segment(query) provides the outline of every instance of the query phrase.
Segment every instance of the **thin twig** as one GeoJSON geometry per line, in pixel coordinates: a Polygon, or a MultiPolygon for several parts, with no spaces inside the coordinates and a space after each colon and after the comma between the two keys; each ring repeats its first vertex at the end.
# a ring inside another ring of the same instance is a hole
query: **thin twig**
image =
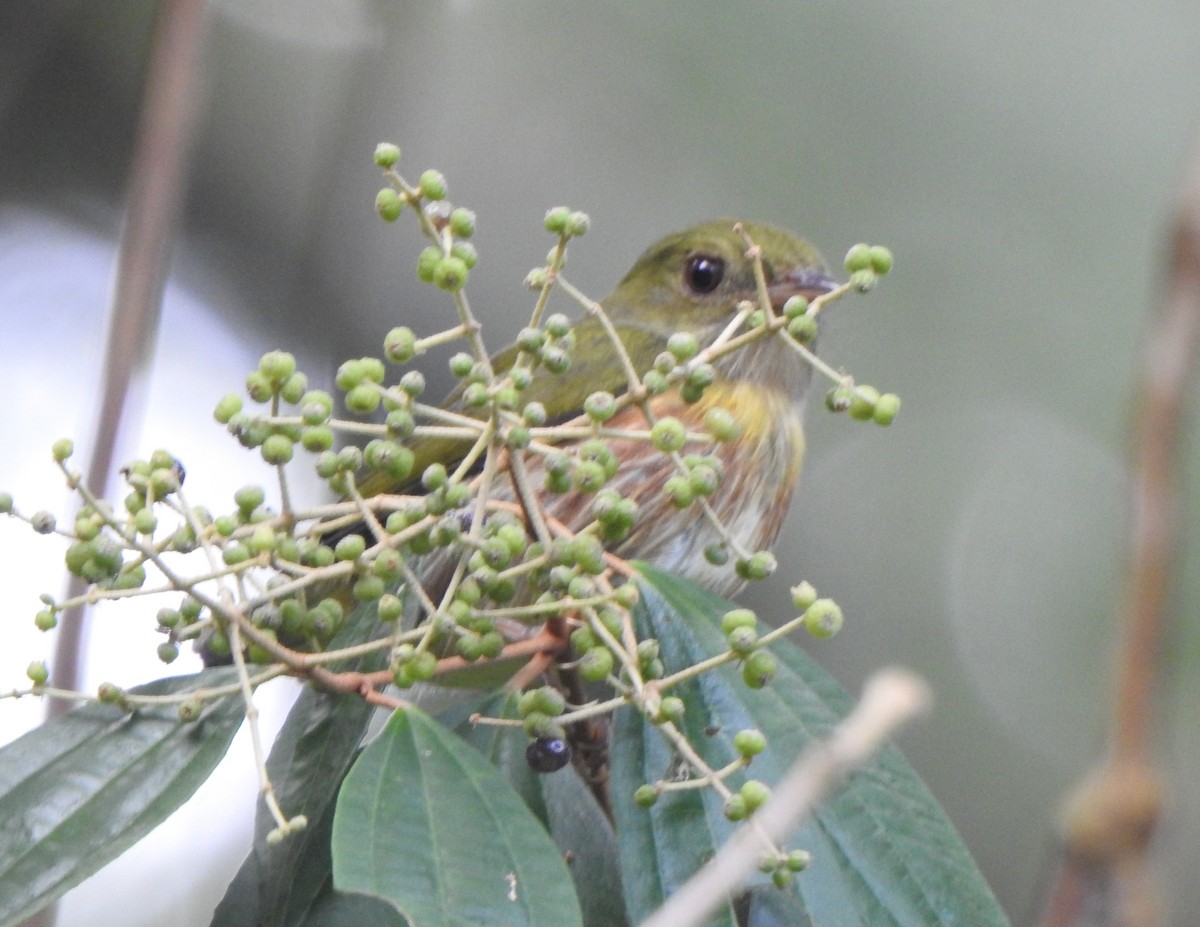
{"type": "MultiPolygon", "coordinates": [[[[750,819],[775,843],[783,843],[823,797],[854,770],[864,765],[898,727],[928,710],[931,698],[923,680],[904,670],[892,669],[881,671],[868,680],[857,708],[833,730],[829,740],[809,746],[774,790],[770,801],[750,819]]],[[[702,869],[677,891],[640,927],[691,927],[705,923],[710,914],[722,904],[754,870],[764,851],[760,835],[750,826],[742,826],[702,869]]]]}
{"type": "Polygon", "coordinates": [[[1050,889],[1039,922],[1040,927],[1080,927],[1099,909],[1110,927],[1149,927],[1162,922],[1164,906],[1147,857],[1150,841],[1161,813],[1163,785],[1155,754],[1155,693],[1167,620],[1166,607],[1180,546],[1177,495],[1181,419],[1191,388],[1200,340],[1200,143],[1180,195],[1172,232],[1167,291],[1158,312],[1150,319],[1142,348],[1142,371],[1132,412],[1132,472],[1130,537],[1124,607],[1121,612],[1108,753],[1068,797],[1063,822],[1064,859],[1050,889]]]}

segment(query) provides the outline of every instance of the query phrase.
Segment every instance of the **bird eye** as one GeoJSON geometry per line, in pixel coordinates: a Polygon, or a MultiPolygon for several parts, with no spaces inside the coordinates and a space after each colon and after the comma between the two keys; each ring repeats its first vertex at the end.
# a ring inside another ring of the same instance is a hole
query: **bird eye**
{"type": "Polygon", "coordinates": [[[688,259],[684,274],[686,284],[694,293],[702,295],[711,293],[720,285],[724,277],[725,269],[725,262],[720,258],[704,255],[694,255],[688,259]]]}

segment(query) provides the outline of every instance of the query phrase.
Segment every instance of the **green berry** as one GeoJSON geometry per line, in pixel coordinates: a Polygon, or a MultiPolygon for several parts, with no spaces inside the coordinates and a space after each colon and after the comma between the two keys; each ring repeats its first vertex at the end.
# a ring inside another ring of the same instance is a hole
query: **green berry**
{"type": "Polygon", "coordinates": [[[554,313],[547,318],[545,322],[545,328],[546,332],[551,338],[560,339],[567,337],[571,330],[571,326],[570,319],[565,314],[559,313],[554,313]]]}
{"type": "Polygon", "coordinates": [[[860,421],[867,421],[873,417],[876,404],[880,397],[878,390],[868,385],[863,385],[855,388],[850,401],[849,412],[850,417],[860,421]]]}
{"type": "Polygon", "coordinates": [[[773,655],[765,650],[756,650],[746,658],[742,670],[743,679],[747,686],[753,689],[760,689],[766,686],[774,677],[777,671],[777,663],[773,655]]]}
{"type": "Polygon", "coordinates": [[[465,378],[472,370],[475,364],[473,356],[465,352],[460,352],[451,356],[449,360],[449,368],[452,375],[458,378],[465,378]]]}
{"type": "Polygon", "coordinates": [[[754,652],[758,643],[758,633],[753,627],[743,626],[736,626],[726,633],[727,642],[734,653],[740,656],[745,656],[754,652]]]}
{"type": "Polygon", "coordinates": [[[433,282],[434,274],[443,259],[443,250],[435,246],[427,246],[420,253],[418,257],[417,270],[419,279],[424,282],[433,282]]]}
{"type": "Polygon", "coordinates": [[[864,293],[868,292],[875,286],[878,281],[878,276],[874,270],[867,269],[865,270],[860,270],[852,274],[849,281],[859,292],[864,293]]]}
{"type": "Polygon", "coordinates": [[[52,446],[52,454],[55,461],[61,463],[65,461],[71,457],[74,451],[73,441],[64,438],[54,442],[52,446]]]}
{"type": "Polygon", "coordinates": [[[682,363],[694,357],[699,352],[699,344],[695,335],[689,332],[674,332],[668,339],[667,349],[676,362],[682,363]]]}
{"type": "Polygon", "coordinates": [[[783,890],[787,890],[794,880],[792,872],[787,869],[775,869],[771,874],[772,881],[776,888],[783,890]]]}
{"type": "Polygon", "coordinates": [[[335,383],[339,389],[349,390],[361,384],[366,378],[366,370],[360,359],[350,359],[343,362],[339,367],[335,375],[335,383]]]}
{"type": "Polygon", "coordinates": [[[579,211],[573,211],[568,215],[565,226],[564,232],[573,237],[578,237],[584,235],[590,227],[590,218],[586,213],[579,211]]]}
{"type": "Polygon", "coordinates": [[[883,393],[876,402],[872,417],[875,423],[885,427],[891,424],[899,410],[901,401],[897,395],[892,393],[883,393]]]}
{"type": "Polygon", "coordinates": [[[334,548],[335,558],[339,561],[353,561],[358,559],[366,549],[366,541],[361,535],[351,534],[339,539],[334,548]]]}
{"type": "Polygon", "coordinates": [[[452,211],[449,218],[449,227],[453,235],[458,238],[469,238],[475,233],[476,215],[471,209],[460,207],[452,211]]]}
{"type": "Polygon", "coordinates": [[[667,696],[662,698],[656,718],[660,722],[680,723],[683,719],[686,708],[684,701],[680,698],[675,696],[667,696]]]}
{"type": "Polygon", "coordinates": [[[241,411],[241,396],[235,393],[227,393],[222,396],[215,409],[212,409],[212,415],[221,425],[229,425],[229,420],[241,411]]]}
{"type": "Polygon", "coordinates": [[[585,681],[596,682],[606,680],[613,671],[615,660],[614,655],[606,647],[596,646],[584,653],[579,662],[579,674],[585,681]]]}
{"type": "Polygon", "coordinates": [[[805,850],[793,850],[787,854],[786,866],[790,871],[795,872],[804,871],[811,863],[812,856],[810,852],[805,850]]]}
{"type": "Polygon", "coordinates": [[[659,790],[652,785],[646,784],[639,787],[635,790],[634,797],[635,804],[643,808],[648,808],[654,805],[657,801],[659,797],[659,790]]]}
{"type": "Polygon", "coordinates": [[[843,265],[846,271],[852,274],[864,270],[870,269],[872,265],[871,258],[870,246],[864,243],[859,243],[852,246],[848,251],[844,259],[843,265]]]}
{"type": "Polygon", "coordinates": [[[818,335],[818,324],[815,318],[807,315],[800,315],[788,322],[787,328],[788,334],[802,344],[811,344],[818,335]]]}
{"type": "Polygon", "coordinates": [[[667,479],[664,484],[664,491],[672,505],[678,508],[686,508],[695,500],[695,494],[689,479],[683,475],[675,474],[667,479]]]}
{"type": "Polygon", "coordinates": [[[334,432],[329,426],[307,426],[301,429],[300,440],[301,445],[309,452],[318,453],[329,450],[334,445],[334,432]]]}
{"type": "Polygon", "coordinates": [[[616,400],[612,393],[605,391],[598,391],[589,395],[584,401],[584,411],[594,422],[601,423],[611,420],[617,409],[616,400]]]}
{"type": "Polygon", "coordinates": [[[550,716],[556,716],[562,714],[566,709],[566,700],[562,693],[551,686],[544,686],[530,691],[534,697],[534,702],[536,709],[550,716]]]}
{"type": "Polygon", "coordinates": [[[277,387],[290,377],[296,371],[296,360],[292,354],[282,351],[272,351],[264,354],[259,360],[258,371],[277,387]]]}
{"type": "Polygon", "coordinates": [[[738,561],[735,566],[737,574],[742,578],[748,580],[761,580],[770,576],[777,567],[777,560],[770,551],[760,551],[753,554],[747,559],[738,561]]]}
{"type": "Polygon", "coordinates": [[[734,736],[733,743],[734,747],[742,757],[748,759],[761,753],[766,748],[766,738],[758,729],[742,729],[734,736]]]}
{"type": "Polygon", "coordinates": [[[749,780],[744,783],[739,792],[746,804],[747,812],[752,813],[765,804],[770,799],[770,788],[764,783],[757,780],[749,780]]]}
{"type": "Polygon", "coordinates": [[[463,261],[468,269],[473,269],[478,262],[478,252],[474,245],[469,242],[459,240],[453,243],[450,250],[451,255],[463,261]]]}
{"type": "Polygon", "coordinates": [[[421,481],[424,488],[429,491],[432,491],[440,488],[446,484],[448,477],[446,466],[440,462],[434,462],[428,466],[422,474],[421,481]]]}
{"type": "Polygon", "coordinates": [[[544,220],[544,226],[546,230],[552,234],[561,235],[565,232],[572,211],[568,207],[562,206],[552,208],[546,212],[544,220]]]}
{"type": "Polygon", "coordinates": [[[172,663],[178,658],[179,652],[178,646],[174,643],[169,641],[158,644],[157,655],[161,662],[168,664],[172,663]]]}
{"type": "Polygon", "coordinates": [[[516,341],[517,347],[521,350],[530,353],[535,354],[541,350],[545,344],[546,340],[546,333],[537,328],[529,327],[525,327],[518,334],[516,341]]]}
{"type": "Polygon", "coordinates": [[[825,403],[828,410],[835,413],[845,412],[851,405],[854,395],[854,388],[845,384],[830,389],[825,398],[825,403]]]}
{"type": "Polygon", "coordinates": [[[100,702],[107,704],[118,704],[124,700],[125,694],[121,688],[111,683],[106,682],[99,685],[97,692],[97,697],[100,702]]]}
{"type": "Polygon", "coordinates": [[[399,326],[390,330],[385,337],[384,344],[384,355],[391,363],[404,363],[410,360],[416,353],[416,336],[411,328],[404,326],[399,326]]]}
{"type": "Polygon", "coordinates": [[[415,432],[416,422],[414,417],[408,409],[391,409],[385,420],[385,425],[390,435],[395,438],[404,439],[412,436],[415,432]]]}
{"type": "Polygon", "coordinates": [[[377,575],[365,575],[356,580],[351,589],[352,594],[357,601],[364,602],[370,602],[378,600],[386,590],[386,582],[377,575]]]}
{"type": "Polygon", "coordinates": [[[56,518],[51,512],[44,510],[39,510],[32,515],[30,519],[30,525],[35,532],[44,535],[52,533],[55,529],[56,525],[56,518]]]}
{"type": "Polygon", "coordinates": [[[782,310],[785,317],[790,320],[796,318],[805,314],[809,307],[809,302],[805,297],[798,295],[793,295],[787,299],[783,305],[782,310]]]}
{"type": "Polygon", "coordinates": [[[803,612],[807,610],[817,599],[817,591],[808,581],[803,581],[791,589],[792,604],[798,611],[803,612]]]}
{"type": "Polygon", "coordinates": [[[203,709],[203,703],[200,698],[194,696],[187,699],[178,706],[178,716],[181,721],[189,723],[197,721],[201,716],[203,709]]]}
{"type": "Polygon", "coordinates": [[[237,490],[234,495],[234,500],[239,510],[245,517],[252,512],[263,505],[265,501],[265,491],[262,486],[250,484],[237,490]]]}
{"type": "Polygon", "coordinates": [[[421,195],[430,200],[443,200],[447,195],[447,187],[445,178],[442,173],[434,169],[430,169],[423,172],[418,180],[421,195]]]}
{"type": "Polygon", "coordinates": [[[410,370],[403,375],[399,381],[399,385],[402,391],[410,397],[415,398],[424,391],[426,384],[424,376],[419,370],[410,370]]]}
{"type": "Polygon", "coordinates": [[[325,425],[333,411],[333,400],[329,393],[322,390],[309,390],[300,399],[301,415],[306,425],[325,425]]]}
{"type": "Polygon", "coordinates": [[[685,385],[702,390],[712,385],[716,379],[716,370],[710,363],[691,363],[688,368],[685,378],[685,385]]]}
{"type": "Polygon", "coordinates": [[[271,465],[279,466],[287,463],[292,459],[294,451],[294,441],[282,434],[272,434],[264,441],[261,448],[261,454],[265,462],[271,465]]]}
{"type": "Polygon", "coordinates": [[[441,289],[451,292],[460,291],[465,286],[470,270],[461,258],[452,255],[443,258],[434,270],[433,275],[433,283],[441,289]]]}
{"type": "Polygon", "coordinates": [[[706,412],[704,422],[705,429],[717,442],[728,443],[736,440],[742,434],[742,427],[732,412],[725,408],[714,406],[706,412]]]}
{"type": "Polygon", "coordinates": [[[399,597],[393,594],[388,593],[381,596],[377,601],[378,618],[381,622],[394,623],[402,617],[403,611],[403,602],[399,597]]]}
{"type": "Polygon", "coordinates": [[[651,441],[654,447],[663,452],[673,452],[681,450],[687,441],[687,429],[678,419],[671,417],[665,417],[660,419],[652,426],[650,434],[651,441]]]}
{"type": "Polygon", "coordinates": [[[5,492],[0,492],[0,514],[9,514],[13,511],[14,501],[11,493],[5,492]]]}
{"type": "Polygon", "coordinates": [[[727,635],[739,628],[746,628],[755,629],[757,622],[757,615],[749,608],[737,608],[727,612],[722,616],[721,623],[722,632],[727,635]]]}
{"type": "Polygon", "coordinates": [[[548,415],[544,405],[539,402],[531,402],[526,405],[522,411],[522,417],[526,424],[532,427],[541,427],[547,422],[548,415]]]}
{"type": "Polygon", "coordinates": [[[387,222],[395,222],[401,214],[404,201],[397,191],[390,187],[384,187],[378,191],[375,201],[375,207],[381,218],[387,222]]]}
{"type": "Polygon", "coordinates": [[[885,275],[892,269],[894,262],[894,258],[890,250],[883,246],[870,246],[868,253],[869,266],[875,273],[881,276],[885,275]]]}
{"type": "Polygon", "coordinates": [[[603,487],[607,479],[604,468],[599,462],[586,460],[578,463],[572,474],[572,483],[578,489],[586,493],[593,493],[603,487]]]}
{"type": "Polygon", "coordinates": [[[669,382],[664,374],[659,371],[651,369],[643,375],[642,382],[647,392],[651,395],[658,395],[666,391],[669,387],[669,382]]]}
{"type": "Polygon", "coordinates": [[[375,165],[383,169],[391,168],[400,160],[400,149],[396,144],[384,142],[378,144],[375,149],[373,157],[375,165]]]}
{"type": "Polygon", "coordinates": [[[136,531],[141,534],[148,535],[152,535],[157,527],[158,521],[157,517],[151,509],[146,508],[135,514],[133,520],[133,524],[136,531]]]}
{"type": "Polygon", "coordinates": [[[565,373],[570,367],[571,361],[569,353],[560,347],[550,346],[542,350],[541,360],[546,369],[552,373],[558,375],[565,373]]]}
{"type": "Polygon", "coordinates": [[[226,546],[222,552],[222,558],[224,563],[229,566],[233,566],[247,561],[251,559],[252,555],[249,549],[240,543],[235,542],[226,546]]]}
{"type": "Polygon", "coordinates": [[[279,394],[281,399],[292,404],[297,404],[306,393],[308,386],[307,376],[301,372],[295,372],[285,379],[280,388],[279,394]]]}
{"type": "Polygon", "coordinates": [[[734,793],[726,802],[724,808],[724,815],[729,821],[736,822],[743,820],[748,816],[748,812],[745,800],[739,793],[734,793]]]}
{"type": "Polygon", "coordinates": [[[274,394],[274,389],[270,380],[259,371],[255,370],[246,375],[245,382],[246,391],[252,400],[261,403],[268,402],[274,394]]]}
{"type": "Polygon", "coordinates": [[[834,600],[827,598],[822,598],[815,601],[804,613],[804,622],[806,630],[814,637],[823,639],[831,637],[839,631],[843,623],[843,614],[840,608],[834,600]]]}
{"type": "Polygon", "coordinates": [[[350,389],[345,395],[344,402],[347,409],[354,414],[365,415],[372,413],[378,408],[382,397],[377,388],[367,383],[363,383],[350,389]]]}
{"type": "Polygon", "coordinates": [[[698,465],[690,469],[688,476],[689,485],[695,495],[700,496],[709,496],[719,487],[720,476],[713,467],[705,465],[698,465]]]}
{"type": "Polygon", "coordinates": [[[29,664],[26,670],[26,674],[34,686],[42,686],[47,682],[49,675],[47,667],[44,661],[34,661],[29,664]]]}

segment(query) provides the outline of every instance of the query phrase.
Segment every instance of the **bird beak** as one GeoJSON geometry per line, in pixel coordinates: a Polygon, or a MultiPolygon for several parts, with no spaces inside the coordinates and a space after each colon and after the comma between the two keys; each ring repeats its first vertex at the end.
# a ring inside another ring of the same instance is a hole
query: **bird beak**
{"type": "Polygon", "coordinates": [[[836,289],[840,284],[820,268],[803,267],[793,270],[779,278],[767,288],[772,305],[777,311],[781,310],[787,299],[793,296],[801,296],[811,301],[836,289]]]}

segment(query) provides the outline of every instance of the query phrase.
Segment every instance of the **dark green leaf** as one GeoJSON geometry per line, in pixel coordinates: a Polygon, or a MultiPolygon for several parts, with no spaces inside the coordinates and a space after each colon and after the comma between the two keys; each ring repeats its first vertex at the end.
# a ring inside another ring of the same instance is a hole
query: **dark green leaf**
{"type": "Polygon", "coordinates": [[[809,918],[801,900],[795,893],[781,891],[767,886],[755,886],[744,899],[747,909],[745,920],[747,927],[812,927],[813,921],[809,918]]]}
{"type": "Polygon", "coordinates": [[[380,899],[365,895],[334,892],[330,885],[330,890],[320,895],[303,921],[299,923],[301,927],[409,927],[409,923],[388,903],[380,899]]]}
{"type": "MultiPolygon", "coordinates": [[[[58,717],[0,750],[0,925],[14,924],[82,881],[144,836],[187,799],[209,775],[225,753],[245,714],[241,698],[233,695],[208,704],[198,722],[181,723],[174,706],[129,713],[111,705],[90,704],[58,717]]],[[[137,695],[166,695],[184,693],[227,684],[236,677],[230,668],[159,680],[130,690],[137,695]]]]}
{"type": "MultiPolygon", "coordinates": [[[[468,742],[500,768],[514,788],[547,829],[570,866],[586,927],[623,927],[629,922],[624,909],[616,842],[612,826],[594,795],[572,763],[554,773],[541,775],[533,772],[524,758],[528,738],[508,728],[471,724],[465,719],[454,728],[468,742]]],[[[517,695],[501,693],[471,708],[492,717],[516,717],[517,695]]]]}
{"type": "Polygon", "coordinates": [[[454,927],[474,923],[492,923],[515,927],[573,927],[582,923],[579,908],[562,857],[548,835],[498,770],[458,737],[415,707],[396,711],[381,735],[365,749],[346,779],[337,801],[333,834],[334,880],[339,891],[364,893],[388,900],[416,927],[454,927]]]}
{"type": "MultiPolygon", "coordinates": [[[[965,847],[936,802],[896,749],[887,747],[872,764],[856,773],[798,832],[790,845],[812,851],[813,864],[796,878],[795,889],[812,924],[933,927],[1006,925],[1007,921],[965,847]]],[[[735,758],[731,739],[741,728],[756,727],[768,737],[769,749],[754,760],[750,774],[769,783],[777,782],[805,745],[824,737],[852,705],[848,695],[798,647],[784,640],[771,646],[780,671],[767,689],[750,690],[734,664],[706,674],[679,690],[688,707],[684,730],[708,763],[716,769],[735,758]]],[[[630,798],[637,786],[669,775],[673,759],[655,732],[632,711],[619,712],[612,759],[613,802],[616,813],[626,891],[632,915],[640,920],[691,873],[732,832],[715,795],[706,790],[703,801],[693,792],[664,797],[647,813],[632,806],[630,798]]],[[[669,672],[728,649],[718,623],[730,604],[695,585],[647,566],[640,566],[642,599],[637,610],[640,632],[657,637],[669,672]]]]}

